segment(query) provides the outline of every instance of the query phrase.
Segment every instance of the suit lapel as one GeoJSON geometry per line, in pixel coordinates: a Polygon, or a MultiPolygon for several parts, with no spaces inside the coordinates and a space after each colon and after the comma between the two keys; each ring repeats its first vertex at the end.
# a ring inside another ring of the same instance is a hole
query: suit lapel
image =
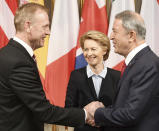
{"type": "Polygon", "coordinates": [[[92,94],[94,98],[97,98],[96,92],[94,86],[93,82],[92,77],[89,78],[87,77],[88,84],[92,94]]]}
{"type": "Polygon", "coordinates": [[[12,38],[9,43],[10,44],[15,47],[19,49],[24,55],[28,57],[29,60],[30,58],[31,62],[33,60],[34,61],[30,55],[27,51],[21,44],[16,41],[15,42],[12,38]]]}
{"type": "Polygon", "coordinates": [[[16,41],[12,39],[11,38],[8,44],[11,44],[9,45],[13,46],[22,52],[23,56],[27,58],[28,61],[32,64],[35,69],[36,67],[37,72],[38,71],[37,66],[35,62],[28,52],[27,51],[21,44],[16,41]]]}
{"type": "Polygon", "coordinates": [[[8,44],[8,45],[13,47],[20,51],[22,55],[21,57],[26,59],[24,60],[27,60],[27,63],[32,65],[32,66],[35,70],[38,78],[40,82],[41,82],[38,69],[37,66],[37,64],[36,63],[27,51],[21,44],[16,41],[15,41],[12,39],[11,38],[8,44]]]}
{"type": "Polygon", "coordinates": [[[87,73],[86,69],[87,70],[85,66],[84,70],[85,69],[84,73],[86,77],[88,84],[89,90],[90,88],[91,93],[94,98],[97,98],[96,92],[94,86],[93,82],[92,77],[90,77],[88,78],[87,73]]]}
{"type": "Polygon", "coordinates": [[[15,47],[20,50],[24,55],[25,53],[25,56],[29,57],[29,55],[31,59],[31,57],[27,51],[21,44],[16,41],[12,39],[9,41],[9,43],[10,45],[15,47]]]}
{"type": "MultiPolygon", "coordinates": [[[[100,91],[99,94],[99,99],[102,95],[103,97],[103,93],[108,94],[109,97],[109,87],[110,89],[111,87],[110,86],[111,79],[110,78],[109,68],[107,68],[107,73],[104,79],[103,77],[102,80],[100,91]]],[[[111,88],[110,91],[111,90],[112,90],[111,88]]]]}
{"type": "Polygon", "coordinates": [[[134,63],[135,65],[135,61],[133,62],[131,63],[133,64],[131,64],[126,67],[124,72],[122,76],[119,81],[117,88],[117,93],[116,91],[115,99],[114,99],[115,101],[121,88],[121,85],[127,76],[128,73],[130,69],[133,65],[134,63]]]}
{"type": "Polygon", "coordinates": [[[145,54],[149,51],[150,51],[150,50],[149,46],[146,47],[142,49],[142,50],[138,52],[130,62],[126,68],[123,74],[123,75],[120,80],[118,86],[117,90],[117,94],[118,94],[121,87],[121,85],[127,76],[128,73],[130,69],[131,69],[138,59],[139,59],[145,54]]]}
{"type": "MultiPolygon", "coordinates": [[[[116,86],[115,88],[113,86],[114,82],[113,84],[114,80],[113,82],[111,75],[111,71],[108,67],[107,69],[107,73],[105,77],[105,78],[102,79],[101,88],[99,94],[99,99],[106,101],[108,100],[103,100],[106,98],[102,96],[109,96],[110,99],[113,95],[114,96],[115,93],[116,95],[116,88],[115,90],[116,86]]],[[[112,99],[114,99],[113,97],[112,99]]]]}

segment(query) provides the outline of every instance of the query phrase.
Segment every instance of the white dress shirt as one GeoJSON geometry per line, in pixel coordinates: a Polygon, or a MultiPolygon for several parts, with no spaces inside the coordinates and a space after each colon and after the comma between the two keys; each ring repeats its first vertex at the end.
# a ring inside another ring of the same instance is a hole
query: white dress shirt
{"type": "Polygon", "coordinates": [[[142,44],[139,46],[133,49],[128,55],[125,60],[125,62],[126,66],[127,66],[137,53],[143,49],[144,48],[148,46],[145,42],[144,44],[142,44]]]}

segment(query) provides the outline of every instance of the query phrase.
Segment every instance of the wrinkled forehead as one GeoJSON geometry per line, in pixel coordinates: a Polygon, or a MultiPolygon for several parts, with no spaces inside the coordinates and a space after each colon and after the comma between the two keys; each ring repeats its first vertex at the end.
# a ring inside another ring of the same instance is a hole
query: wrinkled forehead
{"type": "Polygon", "coordinates": [[[32,19],[34,21],[38,21],[42,20],[49,23],[49,17],[46,11],[42,10],[38,10],[33,14],[32,19]]]}
{"type": "Polygon", "coordinates": [[[123,28],[122,21],[121,19],[115,19],[113,25],[113,27],[111,28],[118,30],[119,28],[119,30],[123,28]]]}

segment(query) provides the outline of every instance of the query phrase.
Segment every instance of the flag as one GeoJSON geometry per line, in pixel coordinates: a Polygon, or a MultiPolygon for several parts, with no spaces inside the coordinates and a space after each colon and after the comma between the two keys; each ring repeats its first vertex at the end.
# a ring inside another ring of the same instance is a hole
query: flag
{"type": "Polygon", "coordinates": [[[20,6],[29,2],[29,0],[19,0],[19,6],[20,6]]]}
{"type": "Polygon", "coordinates": [[[76,45],[79,27],[79,18],[78,5],[76,0],[69,0],[65,1],[61,0],[56,0],[58,1],[55,1],[53,18],[52,22],[51,31],[48,48],[48,54],[46,71],[45,84],[45,88],[48,95],[49,96],[47,96],[52,104],[64,107],[66,92],[67,86],[71,71],[74,69],[75,61],[76,45]]]}
{"type": "Polygon", "coordinates": [[[87,63],[84,58],[83,55],[82,51],[80,47],[79,40],[82,35],[86,32],[90,30],[96,30],[104,33],[107,34],[108,26],[108,22],[106,9],[105,0],[85,0],[84,3],[82,11],[82,15],[81,20],[79,33],[78,38],[77,46],[76,57],[76,61],[75,68],[77,69],[83,67],[87,65],[87,63]]]}
{"type": "Polygon", "coordinates": [[[20,6],[27,3],[32,2],[30,3],[35,3],[39,4],[44,5],[44,0],[19,0],[19,4],[20,6]]]}
{"type": "Polygon", "coordinates": [[[14,20],[14,16],[17,8],[17,0],[0,0],[0,48],[1,48],[6,45],[7,45],[9,39],[13,37],[15,34],[14,20]]]}
{"type": "MultiPolygon", "coordinates": [[[[135,7],[134,0],[113,0],[112,5],[112,7],[110,17],[109,27],[108,31],[108,35],[110,38],[110,33],[111,35],[114,19],[116,14],[121,12],[125,10],[130,10],[135,11],[135,7]]],[[[115,53],[114,52],[114,48],[112,42],[111,43],[111,48],[109,57],[107,61],[106,60],[106,65],[109,67],[119,70],[121,70],[121,69],[123,62],[124,57],[121,56],[115,53]]]]}
{"type": "Polygon", "coordinates": [[[147,32],[146,33],[146,41],[149,46],[150,44],[150,46],[155,53],[159,56],[159,43],[158,45],[159,37],[159,0],[150,0],[152,1],[143,0],[142,3],[141,9],[140,13],[141,15],[144,19],[146,27],[147,32]]]}

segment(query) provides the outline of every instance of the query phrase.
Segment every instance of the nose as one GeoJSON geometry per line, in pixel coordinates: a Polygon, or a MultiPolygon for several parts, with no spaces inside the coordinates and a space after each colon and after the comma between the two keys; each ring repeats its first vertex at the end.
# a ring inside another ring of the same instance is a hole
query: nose
{"type": "Polygon", "coordinates": [[[88,50],[87,54],[88,56],[92,55],[92,51],[90,50],[88,50]]]}
{"type": "Polygon", "coordinates": [[[111,32],[110,36],[110,40],[113,40],[114,36],[113,32],[111,32]]]}
{"type": "Polygon", "coordinates": [[[46,31],[46,35],[50,35],[50,29],[49,27],[46,31]]]}
{"type": "Polygon", "coordinates": [[[84,56],[91,56],[92,54],[93,53],[89,50],[84,50],[83,52],[84,56]]]}

